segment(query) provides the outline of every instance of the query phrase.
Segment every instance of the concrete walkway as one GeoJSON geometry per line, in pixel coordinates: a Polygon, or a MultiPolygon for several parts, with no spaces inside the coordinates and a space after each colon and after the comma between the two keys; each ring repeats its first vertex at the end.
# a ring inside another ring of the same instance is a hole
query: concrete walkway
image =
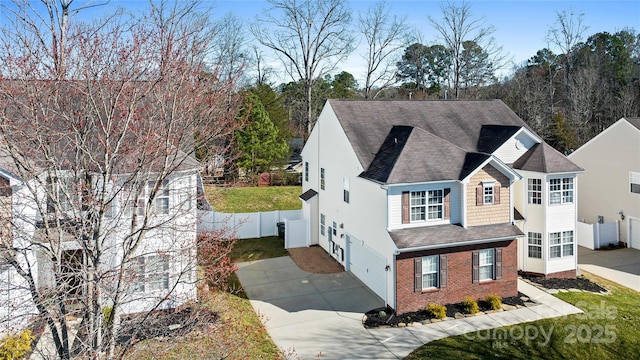
{"type": "Polygon", "coordinates": [[[518,289],[540,305],[468,318],[403,328],[365,329],[362,324],[363,312],[382,306],[383,302],[349,273],[325,274],[312,274],[301,271],[289,257],[283,257],[238,264],[238,276],[256,312],[261,315],[267,331],[277,346],[286,351],[293,351],[302,359],[364,359],[401,359],[423,344],[446,337],[555,317],[579,313],[581,310],[554,297],[522,281],[518,280],[518,289]]]}
{"type": "Polygon", "coordinates": [[[594,274],[640,292],[640,250],[630,248],[626,248],[611,250],[591,250],[580,245],[578,248],[578,265],[580,269],[594,274]]]}

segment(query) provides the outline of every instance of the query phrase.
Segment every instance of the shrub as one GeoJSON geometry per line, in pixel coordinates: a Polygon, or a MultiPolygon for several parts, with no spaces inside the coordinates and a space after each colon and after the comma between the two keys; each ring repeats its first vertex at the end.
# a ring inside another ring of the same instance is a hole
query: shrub
{"type": "Polygon", "coordinates": [[[23,357],[28,354],[31,350],[31,344],[34,337],[32,335],[31,330],[27,329],[17,334],[9,335],[5,336],[0,342],[0,359],[19,359],[23,357]]]}
{"type": "Polygon", "coordinates": [[[489,306],[491,310],[497,310],[501,308],[502,307],[501,298],[496,294],[490,294],[486,296],[485,300],[489,306]]]}
{"type": "Polygon", "coordinates": [[[479,307],[477,303],[474,299],[469,296],[466,296],[463,301],[462,303],[463,307],[465,313],[470,314],[474,314],[478,312],[479,312],[479,307]]]}
{"type": "Polygon", "coordinates": [[[444,319],[446,316],[446,308],[444,305],[440,305],[432,303],[428,304],[428,305],[426,309],[427,313],[437,319],[444,319]]]}
{"type": "Polygon", "coordinates": [[[113,309],[111,306],[107,306],[102,309],[104,320],[103,326],[105,329],[111,325],[113,320],[112,315],[113,309]]]}

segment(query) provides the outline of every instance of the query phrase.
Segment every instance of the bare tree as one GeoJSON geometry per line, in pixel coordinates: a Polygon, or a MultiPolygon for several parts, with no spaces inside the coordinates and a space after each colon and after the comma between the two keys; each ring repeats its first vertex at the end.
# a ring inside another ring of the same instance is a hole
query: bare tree
{"type": "Polygon", "coordinates": [[[389,9],[385,1],[379,1],[369,8],[364,15],[359,14],[359,29],[366,39],[368,49],[367,53],[364,57],[367,64],[367,69],[364,87],[364,99],[375,99],[379,93],[396,83],[395,68],[396,61],[395,56],[399,50],[407,46],[409,42],[408,31],[408,27],[406,24],[406,17],[391,17],[389,13],[389,9]]]}
{"type": "Polygon", "coordinates": [[[462,83],[463,69],[465,65],[465,54],[464,43],[468,41],[474,43],[481,48],[487,53],[494,68],[498,68],[504,60],[501,47],[496,46],[494,40],[491,35],[496,29],[491,25],[486,26],[484,17],[477,18],[473,16],[470,3],[465,1],[458,5],[451,1],[441,4],[442,19],[436,19],[429,16],[429,21],[433,27],[437,30],[449,51],[452,59],[452,65],[450,77],[455,99],[459,97],[462,83]]]}
{"type": "Polygon", "coordinates": [[[584,33],[588,28],[583,22],[584,14],[575,14],[573,10],[568,11],[564,10],[556,13],[556,20],[554,25],[549,28],[547,40],[558,47],[560,51],[560,54],[564,54],[565,76],[565,86],[568,86],[568,82],[573,54],[574,47],[581,41],[584,33]]]}
{"type": "Polygon", "coordinates": [[[28,1],[15,3],[5,15],[10,21],[0,29],[0,153],[0,183],[11,185],[4,193],[1,223],[11,224],[11,236],[2,238],[0,254],[14,276],[11,284],[24,302],[24,316],[31,316],[43,322],[51,333],[57,358],[67,359],[76,354],[88,358],[112,358],[124,354],[137,338],[123,333],[122,315],[138,312],[140,324],[155,310],[173,308],[196,298],[196,284],[204,279],[195,270],[197,252],[209,252],[206,274],[214,274],[211,284],[218,284],[234,268],[225,259],[230,248],[219,241],[212,245],[206,241],[212,236],[196,241],[196,185],[200,166],[193,157],[196,148],[232,134],[237,125],[234,118],[239,99],[232,94],[233,80],[221,81],[217,75],[207,73],[213,33],[208,14],[195,2],[154,2],[140,17],[114,16],[98,23],[75,22],[72,1],[43,1],[44,13],[35,10],[28,1]],[[68,320],[77,315],[82,323],[74,328],[68,320]],[[70,329],[78,330],[72,343],[70,329]],[[51,14],[63,14],[50,22],[51,14]]]}
{"type": "Polygon", "coordinates": [[[336,63],[345,58],[354,48],[354,39],[349,28],[351,17],[351,11],[347,8],[345,0],[269,0],[272,7],[251,27],[251,31],[260,44],[274,51],[284,66],[286,71],[293,81],[302,80],[305,86],[306,124],[307,132],[310,132],[314,124],[315,118],[312,108],[312,93],[314,80],[322,77],[335,67],[336,63]]]}
{"type": "Polygon", "coordinates": [[[218,32],[214,46],[215,49],[214,58],[217,62],[216,67],[218,69],[220,77],[224,80],[241,78],[250,59],[249,53],[247,47],[247,40],[244,26],[241,20],[231,13],[227,13],[217,24],[218,32]]]}

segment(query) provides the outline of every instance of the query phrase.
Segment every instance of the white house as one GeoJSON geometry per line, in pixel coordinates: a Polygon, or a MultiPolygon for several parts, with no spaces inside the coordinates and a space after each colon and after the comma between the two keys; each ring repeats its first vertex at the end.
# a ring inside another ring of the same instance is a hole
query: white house
{"type": "Polygon", "coordinates": [[[517,295],[517,274],[518,270],[550,276],[575,276],[577,255],[575,238],[577,173],[583,170],[548,145],[501,101],[350,101],[328,100],[302,152],[304,166],[303,185],[303,212],[310,225],[310,245],[318,244],[398,312],[414,311],[433,301],[441,304],[460,301],[465,294],[479,299],[492,292],[504,296],[517,295]]]}
{"type": "MultiPolygon", "coordinates": [[[[137,174],[134,180],[130,174],[116,174],[108,184],[110,200],[104,202],[110,206],[103,213],[89,211],[89,204],[78,206],[81,201],[71,182],[75,178],[64,170],[39,174],[29,178],[20,178],[11,159],[0,149],[0,174],[2,235],[0,271],[0,333],[21,328],[37,313],[27,279],[16,271],[17,266],[29,270],[40,296],[46,296],[48,289],[64,290],[69,308],[73,308],[75,302],[88,298],[87,280],[88,260],[82,248],[88,244],[78,230],[82,220],[100,213],[100,239],[103,267],[98,291],[106,307],[118,295],[121,315],[174,307],[196,298],[195,271],[197,223],[196,189],[200,166],[194,158],[187,157],[157,184],[158,174],[153,172],[137,174]],[[52,251],[60,254],[59,264],[49,258],[52,251]],[[121,281],[120,294],[115,295],[116,281],[121,281]],[[56,277],[62,272],[54,270],[57,263],[65,275],[56,277]],[[148,198],[153,190],[156,194],[150,203],[148,198]],[[70,203],[77,200],[75,206],[70,203]]],[[[86,172],[92,186],[99,187],[101,174],[86,172]]]]}
{"type": "Polygon", "coordinates": [[[580,188],[578,192],[578,218],[592,224],[600,222],[606,223],[619,221],[619,239],[630,247],[640,249],[640,118],[622,118],[568,156],[570,160],[584,168],[586,172],[580,175],[580,188]]]}

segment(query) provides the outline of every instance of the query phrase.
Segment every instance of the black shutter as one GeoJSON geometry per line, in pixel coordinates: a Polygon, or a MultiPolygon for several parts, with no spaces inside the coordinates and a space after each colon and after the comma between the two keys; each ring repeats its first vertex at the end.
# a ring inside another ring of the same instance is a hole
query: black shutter
{"type": "Polygon", "coordinates": [[[439,262],[439,282],[440,288],[446,288],[447,286],[447,256],[445,255],[440,255],[439,262]]]}
{"type": "Polygon", "coordinates": [[[414,261],[414,291],[417,292],[421,292],[422,290],[422,258],[415,258],[414,261]]]}

